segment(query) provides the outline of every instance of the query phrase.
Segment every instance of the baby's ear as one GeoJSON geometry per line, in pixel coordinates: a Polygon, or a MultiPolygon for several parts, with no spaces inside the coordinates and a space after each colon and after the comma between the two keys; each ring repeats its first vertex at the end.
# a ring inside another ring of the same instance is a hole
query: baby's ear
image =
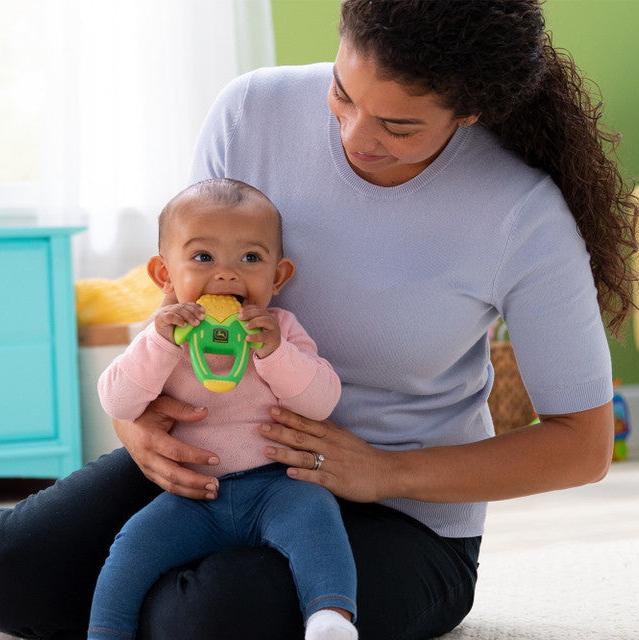
{"type": "Polygon", "coordinates": [[[163,258],[159,255],[155,255],[150,258],[147,264],[147,271],[150,277],[160,289],[162,289],[165,293],[169,293],[173,292],[173,286],[171,282],[169,273],[163,258]]]}
{"type": "Polygon", "coordinates": [[[282,258],[279,262],[277,266],[273,284],[273,293],[274,295],[278,294],[283,287],[293,276],[295,272],[295,264],[288,258],[282,258]]]}

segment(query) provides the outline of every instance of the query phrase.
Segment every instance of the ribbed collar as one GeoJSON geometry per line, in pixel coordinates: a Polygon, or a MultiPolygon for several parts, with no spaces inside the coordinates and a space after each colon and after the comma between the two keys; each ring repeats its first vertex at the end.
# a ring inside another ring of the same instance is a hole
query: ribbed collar
{"type": "Polygon", "coordinates": [[[432,181],[445,168],[471,136],[473,127],[465,128],[458,128],[444,149],[436,159],[415,177],[406,182],[396,186],[385,187],[373,184],[365,180],[355,173],[349,164],[342,146],[340,134],[340,125],[335,115],[329,112],[327,131],[329,146],[332,158],[337,171],[341,178],[356,191],[372,199],[379,200],[395,200],[414,193],[432,181]]]}

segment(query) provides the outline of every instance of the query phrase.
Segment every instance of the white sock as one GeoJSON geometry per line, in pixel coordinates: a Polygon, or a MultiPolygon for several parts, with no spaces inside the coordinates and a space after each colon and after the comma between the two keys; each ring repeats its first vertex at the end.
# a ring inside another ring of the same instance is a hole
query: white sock
{"type": "Polygon", "coordinates": [[[305,640],[358,640],[358,633],[356,627],[349,621],[337,612],[329,609],[323,609],[312,614],[307,621],[305,636],[305,640]]]}

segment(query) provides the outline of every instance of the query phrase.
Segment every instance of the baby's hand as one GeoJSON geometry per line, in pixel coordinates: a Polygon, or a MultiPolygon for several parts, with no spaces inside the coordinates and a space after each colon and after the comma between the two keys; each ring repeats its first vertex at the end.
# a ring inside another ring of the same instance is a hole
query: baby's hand
{"type": "Polygon", "coordinates": [[[248,305],[241,308],[239,318],[246,323],[247,329],[260,329],[260,333],[250,334],[245,338],[249,342],[262,342],[264,347],[254,350],[260,359],[266,357],[275,351],[281,342],[281,333],[278,320],[269,310],[253,305],[248,305]]]}
{"type": "Polygon", "coordinates": [[[159,334],[171,342],[175,344],[174,335],[174,330],[175,326],[184,326],[188,323],[196,327],[205,316],[205,309],[200,305],[193,302],[181,303],[161,307],[157,313],[154,320],[156,329],[159,334]]]}

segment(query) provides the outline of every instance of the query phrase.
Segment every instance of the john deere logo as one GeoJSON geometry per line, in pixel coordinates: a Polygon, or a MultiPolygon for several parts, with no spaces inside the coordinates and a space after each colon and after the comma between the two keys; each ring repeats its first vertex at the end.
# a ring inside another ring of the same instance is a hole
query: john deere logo
{"type": "Polygon", "coordinates": [[[229,338],[227,330],[220,328],[216,328],[213,333],[213,342],[228,343],[229,338]]]}

